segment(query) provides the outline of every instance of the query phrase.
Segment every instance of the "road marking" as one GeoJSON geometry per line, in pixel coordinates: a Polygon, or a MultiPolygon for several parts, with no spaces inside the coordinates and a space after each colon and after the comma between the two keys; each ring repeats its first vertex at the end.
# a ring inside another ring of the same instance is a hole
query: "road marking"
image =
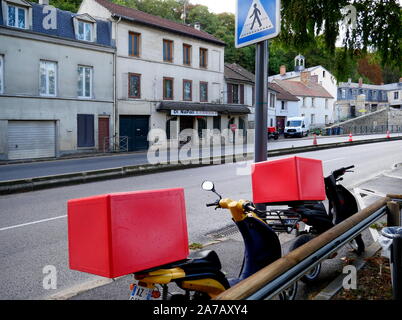
{"type": "Polygon", "coordinates": [[[0,227],[0,231],[3,231],[17,228],[41,223],[55,220],[65,218],[68,216],[66,215],[62,215],[64,216],[53,217],[55,218],[44,219],[27,223],[21,224],[18,225],[1,228],[0,227]]]}

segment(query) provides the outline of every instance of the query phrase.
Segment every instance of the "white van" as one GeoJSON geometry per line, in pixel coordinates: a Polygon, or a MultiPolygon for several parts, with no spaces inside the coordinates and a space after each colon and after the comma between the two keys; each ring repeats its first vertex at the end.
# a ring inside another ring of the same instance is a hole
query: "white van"
{"type": "Polygon", "coordinates": [[[286,124],[284,132],[284,136],[285,138],[290,137],[299,137],[308,136],[309,132],[309,126],[306,122],[304,117],[291,117],[293,118],[288,118],[286,124]]]}

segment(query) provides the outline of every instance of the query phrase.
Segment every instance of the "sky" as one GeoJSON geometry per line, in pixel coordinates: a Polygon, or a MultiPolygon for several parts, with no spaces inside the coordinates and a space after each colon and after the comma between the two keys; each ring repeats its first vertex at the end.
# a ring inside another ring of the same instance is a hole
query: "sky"
{"type": "Polygon", "coordinates": [[[190,0],[190,3],[195,4],[199,4],[207,6],[210,10],[212,12],[216,13],[229,12],[234,14],[236,9],[236,0],[190,0]]]}

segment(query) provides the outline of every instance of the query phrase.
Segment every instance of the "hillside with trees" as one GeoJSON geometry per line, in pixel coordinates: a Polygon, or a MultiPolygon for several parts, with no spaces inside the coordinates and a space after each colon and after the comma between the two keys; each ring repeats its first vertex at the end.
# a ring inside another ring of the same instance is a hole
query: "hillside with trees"
{"type": "MultiPolygon", "coordinates": [[[[306,57],[306,67],[322,65],[333,73],[339,81],[347,81],[349,77],[356,82],[359,77],[363,77],[366,83],[376,84],[397,82],[402,74],[402,21],[401,6],[397,0],[282,0],[282,31],[280,37],[270,41],[270,51],[269,74],[278,74],[280,65],[286,65],[288,70],[293,70],[293,58],[300,53],[306,57]],[[351,4],[355,6],[357,10],[356,28],[343,28],[344,40],[341,47],[337,41],[341,31],[340,27],[348,14],[342,8],[351,4]]],[[[227,45],[225,52],[225,61],[231,63],[238,63],[249,70],[254,71],[255,50],[254,46],[238,49],[234,46],[235,18],[234,14],[229,13],[213,14],[206,6],[190,4],[185,0],[112,0],[113,2],[181,23],[192,24],[199,22],[203,30],[224,41],[227,45]]],[[[50,0],[50,4],[61,9],[76,12],[82,0],[50,0]]]]}

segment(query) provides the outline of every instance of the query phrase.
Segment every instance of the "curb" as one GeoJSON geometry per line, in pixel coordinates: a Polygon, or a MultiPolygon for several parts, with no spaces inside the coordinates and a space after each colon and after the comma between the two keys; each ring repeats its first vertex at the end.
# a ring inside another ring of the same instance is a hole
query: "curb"
{"type": "MultiPolygon", "coordinates": [[[[315,296],[312,300],[331,300],[343,287],[343,281],[345,277],[345,274],[341,274],[336,278],[325,288],[315,296]]],[[[366,263],[365,259],[369,258],[373,256],[382,248],[377,242],[373,242],[370,246],[366,251],[364,255],[355,260],[351,265],[356,267],[357,271],[364,267],[366,263]]]]}
{"type": "MultiPolygon", "coordinates": [[[[73,173],[57,175],[5,181],[0,181],[0,195],[4,195],[24,192],[28,192],[57,187],[99,181],[104,180],[122,178],[132,176],[186,169],[246,161],[254,159],[254,153],[249,153],[245,154],[239,154],[205,158],[198,158],[188,159],[189,164],[184,164],[180,163],[174,164],[167,163],[153,164],[147,164],[114,168],[73,173]]],[[[376,143],[402,140],[402,136],[392,138],[384,138],[327,144],[306,146],[274,150],[269,150],[267,155],[272,157],[286,155],[330,149],[376,143]]]]}

